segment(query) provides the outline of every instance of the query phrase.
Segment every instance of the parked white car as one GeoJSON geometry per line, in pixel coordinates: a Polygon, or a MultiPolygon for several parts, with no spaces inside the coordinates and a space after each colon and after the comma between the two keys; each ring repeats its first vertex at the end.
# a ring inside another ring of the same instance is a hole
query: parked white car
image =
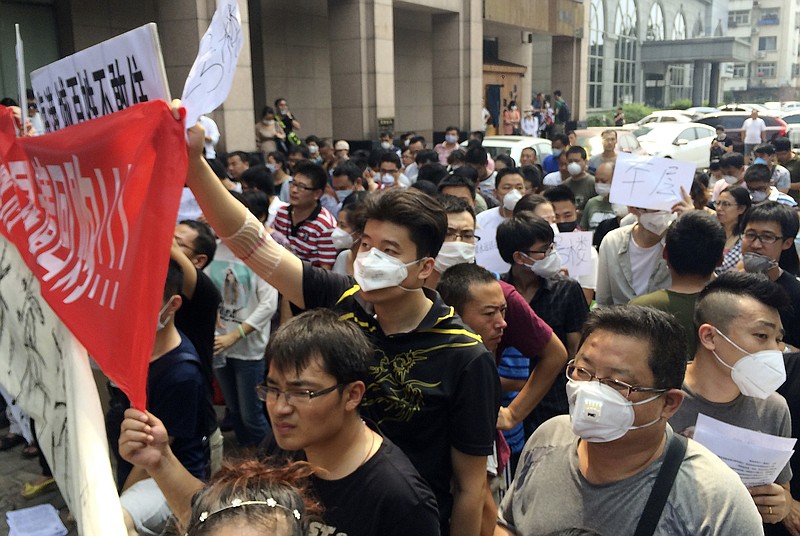
{"type": "Polygon", "coordinates": [[[684,110],[659,110],[661,111],[656,111],[646,116],[634,124],[636,126],[640,126],[652,123],[673,123],[677,122],[682,123],[687,123],[691,121],[691,114],[684,110]]]}
{"type": "Polygon", "coordinates": [[[781,119],[787,124],[788,130],[785,136],[789,137],[792,142],[793,147],[800,147],[800,112],[793,112],[782,115],[781,119]]]}
{"type": "MultiPolygon", "coordinates": [[[[552,150],[551,141],[547,139],[527,136],[490,136],[485,138],[482,145],[489,155],[493,158],[500,154],[508,154],[519,165],[522,150],[529,147],[533,147],[537,153],[537,159],[540,164],[546,156],[552,154],[552,150]]],[[[467,143],[469,142],[465,141],[460,144],[466,150],[467,143]]]]}
{"type": "Polygon", "coordinates": [[[654,156],[669,158],[694,163],[697,168],[707,168],[710,164],[710,146],[713,139],[716,135],[715,129],[706,125],[697,123],[665,123],[657,125],[646,134],[638,138],[640,144],[647,152],[654,156]]]}

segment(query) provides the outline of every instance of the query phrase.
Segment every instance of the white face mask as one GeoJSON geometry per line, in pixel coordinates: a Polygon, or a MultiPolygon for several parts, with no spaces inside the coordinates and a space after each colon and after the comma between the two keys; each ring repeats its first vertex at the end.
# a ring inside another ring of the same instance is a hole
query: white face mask
{"type": "Polygon", "coordinates": [[[380,147],[385,150],[389,150],[392,146],[392,144],[388,142],[381,142],[380,147]]]}
{"type": "Polygon", "coordinates": [[[363,291],[370,291],[398,286],[405,280],[408,275],[407,267],[419,261],[405,263],[375,248],[371,248],[368,252],[360,252],[354,262],[354,278],[363,291]]]}
{"type": "Polygon", "coordinates": [[[723,178],[727,184],[731,185],[735,184],[739,182],[739,180],[737,177],[729,175],[723,175],[722,179],[723,178]]]}
{"type": "Polygon", "coordinates": [[[442,273],[449,268],[458,264],[469,263],[473,263],[475,259],[475,244],[472,244],[460,241],[451,241],[443,243],[439,253],[435,259],[434,266],[437,272],[442,273]]]}
{"type": "Polygon", "coordinates": [[[640,214],[638,221],[645,229],[659,236],[661,236],[668,228],[674,219],[674,217],[672,213],[664,211],[660,211],[656,212],[649,212],[640,214]]]}
{"type": "Polygon", "coordinates": [[[352,246],[353,242],[353,238],[351,233],[349,233],[340,227],[337,227],[332,231],[331,236],[335,249],[340,250],[348,249],[352,246]]]}
{"type": "Polygon", "coordinates": [[[759,273],[763,274],[775,267],[778,266],[778,262],[766,256],[752,252],[742,254],[743,266],[746,272],[753,273],[759,273]]]}
{"type": "Polygon", "coordinates": [[[769,193],[762,191],[753,191],[749,193],[753,203],[760,203],[768,199],[769,193]]]}
{"type": "Polygon", "coordinates": [[[311,144],[313,145],[308,145],[308,147],[309,153],[313,155],[314,154],[318,153],[319,148],[317,147],[319,146],[315,145],[311,144]]]}
{"type": "Polygon", "coordinates": [[[393,175],[388,173],[380,175],[380,181],[383,185],[387,186],[391,186],[395,184],[395,179],[393,175]]]}
{"type": "Polygon", "coordinates": [[[622,218],[628,214],[629,213],[628,208],[626,205],[621,204],[613,203],[612,208],[617,217],[622,218]]]}
{"type": "Polygon", "coordinates": [[[660,417],[653,421],[644,425],[634,426],[635,414],[633,406],[649,403],[662,395],[659,394],[638,402],[631,402],[613,388],[597,381],[580,381],[569,380],[566,387],[570,411],[571,425],[573,432],[585,441],[602,443],[613,441],[622,437],[629,431],[649,427],[660,421],[660,417]]]}
{"type": "Polygon", "coordinates": [[[337,190],[336,193],[337,198],[339,202],[343,202],[349,195],[353,193],[353,189],[349,189],[347,190],[337,190]]]}
{"type": "Polygon", "coordinates": [[[782,353],[778,350],[765,350],[754,353],[749,353],[736,344],[719,330],[714,328],[716,332],[737,349],[744,353],[745,357],[736,362],[733,367],[724,362],[715,351],[711,351],[720,363],[731,370],[731,378],[743,395],[762,399],[766,399],[779,387],[785,382],[786,378],[785,366],[782,353]]]}
{"type": "Polygon", "coordinates": [[[271,163],[267,163],[266,165],[269,170],[273,173],[274,173],[279,169],[279,165],[277,164],[271,163]]]}
{"type": "Polygon", "coordinates": [[[169,306],[172,300],[170,299],[161,309],[158,316],[157,323],[157,327],[156,331],[158,332],[166,327],[170,320],[171,314],[167,319],[162,321],[162,317],[165,312],[169,306]]]}
{"type": "MultiPolygon", "coordinates": [[[[611,184],[603,183],[595,183],[595,188],[597,195],[602,196],[609,196],[611,189],[611,184]]],[[[627,208],[626,211],[627,213],[627,208]]]]}
{"type": "Polygon", "coordinates": [[[506,210],[513,211],[515,207],[518,202],[524,195],[516,188],[506,194],[503,199],[503,206],[506,210]]]}
{"type": "Polygon", "coordinates": [[[535,274],[544,278],[548,278],[557,274],[561,268],[561,259],[555,248],[544,259],[537,261],[533,260],[529,255],[523,253],[524,256],[530,260],[534,261],[533,264],[526,266],[535,274]]]}
{"type": "Polygon", "coordinates": [[[568,173],[572,176],[577,176],[581,174],[583,170],[582,166],[578,163],[576,162],[572,162],[568,164],[567,169],[568,173]]]}
{"type": "Polygon", "coordinates": [[[453,144],[457,142],[458,140],[457,136],[453,135],[446,135],[445,138],[446,143],[451,144],[453,144]]]}

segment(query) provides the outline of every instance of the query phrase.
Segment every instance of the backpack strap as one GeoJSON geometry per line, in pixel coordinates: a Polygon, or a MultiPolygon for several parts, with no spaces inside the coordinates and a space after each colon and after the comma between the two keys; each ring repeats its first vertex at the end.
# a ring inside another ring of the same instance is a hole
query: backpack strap
{"type": "Polygon", "coordinates": [[[683,436],[673,432],[660,469],[633,536],[652,536],[656,529],[671,489],[686,452],[688,440],[683,436]]]}

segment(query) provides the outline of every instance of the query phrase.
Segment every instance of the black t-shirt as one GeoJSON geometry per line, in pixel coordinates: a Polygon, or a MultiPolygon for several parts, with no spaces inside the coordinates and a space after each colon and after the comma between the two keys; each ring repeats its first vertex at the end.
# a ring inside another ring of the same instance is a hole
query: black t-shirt
{"type": "Polygon", "coordinates": [[[220,292],[208,276],[202,270],[197,270],[197,281],[194,293],[191,299],[182,296],[183,302],[180,308],[175,315],[175,326],[188,337],[194,346],[200,359],[205,373],[210,383],[213,373],[212,363],[213,355],[213,347],[215,328],[218,309],[221,299],[220,292]]]}
{"type": "Polygon", "coordinates": [[[313,267],[304,261],[303,291],[307,308],[326,307],[339,312],[342,319],[356,321],[377,349],[371,368],[372,378],[362,403],[362,413],[379,425],[381,429],[408,457],[433,490],[439,507],[442,529],[446,533],[452,506],[451,482],[452,470],[450,451],[451,447],[467,455],[482,456],[491,455],[500,400],[500,384],[493,356],[483,345],[479,336],[468,330],[452,308],[444,303],[436,292],[425,288],[426,296],[433,301],[433,307],[413,332],[386,336],[371,311],[371,307],[361,299],[358,286],[352,278],[313,267]]]}
{"type": "MultiPolygon", "coordinates": [[[[791,437],[800,438],[800,353],[792,353],[783,355],[786,371],[786,381],[776,391],[786,399],[789,408],[791,419],[791,437]]],[[[800,452],[795,451],[790,461],[793,476],[790,482],[790,488],[792,496],[795,500],[800,500],[800,452]]],[[[768,524],[764,525],[766,536],[789,536],[789,532],[782,523],[772,525],[768,524]]]]}
{"type": "MultiPolygon", "coordinates": [[[[382,444],[373,457],[349,475],[337,480],[325,480],[312,475],[310,482],[311,491],[323,506],[323,523],[312,522],[308,534],[360,536],[436,536],[440,535],[438,512],[434,496],[427,484],[400,449],[384,436],[382,444]]],[[[261,454],[271,456],[265,463],[281,465],[286,462],[305,459],[303,452],[288,452],[280,450],[271,433],[262,444],[261,454]]],[[[382,435],[375,424],[366,420],[367,425],[377,433],[382,435]]]]}
{"type": "Polygon", "coordinates": [[[618,217],[613,217],[602,221],[599,223],[594,232],[592,244],[598,250],[603,238],[611,231],[620,227],[618,217]]]}
{"type": "MultiPolygon", "coordinates": [[[[149,364],[147,386],[147,409],[164,423],[170,437],[174,438],[171,448],[176,457],[191,474],[203,481],[207,478],[208,455],[206,445],[210,432],[216,428],[216,421],[208,421],[213,412],[207,382],[194,346],[185,335],[181,333],[181,344],[149,364]]],[[[122,460],[118,470],[119,486],[123,484],[133,466],[122,460]]],[[[118,432],[121,422],[121,415],[115,418],[120,422],[110,422],[108,426],[115,426],[118,432]]]]}
{"type": "Polygon", "coordinates": [[[791,303],[789,307],[779,311],[784,331],[785,329],[784,341],[789,344],[795,347],[800,347],[800,319],[797,312],[800,307],[800,280],[790,273],[784,270],[776,282],[788,293],[791,303]]]}

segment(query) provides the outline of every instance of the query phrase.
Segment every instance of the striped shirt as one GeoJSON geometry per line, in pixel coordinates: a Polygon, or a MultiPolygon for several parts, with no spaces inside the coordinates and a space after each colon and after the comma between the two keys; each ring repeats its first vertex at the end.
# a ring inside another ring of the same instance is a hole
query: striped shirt
{"type": "Polygon", "coordinates": [[[310,262],[313,266],[333,265],[336,259],[336,251],[331,238],[331,232],[338,225],[332,214],[318,203],[315,209],[310,216],[296,225],[292,224],[292,206],[288,205],[279,208],[274,221],[274,229],[288,239],[293,253],[302,260],[310,262]]]}

